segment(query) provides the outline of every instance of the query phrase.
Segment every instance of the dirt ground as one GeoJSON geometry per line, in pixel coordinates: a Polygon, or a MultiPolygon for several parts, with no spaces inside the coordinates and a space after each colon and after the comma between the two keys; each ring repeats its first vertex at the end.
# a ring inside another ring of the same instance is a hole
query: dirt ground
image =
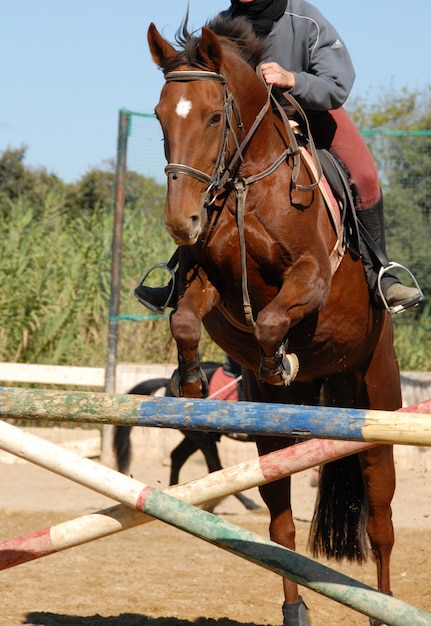
{"type": "MultiPolygon", "coordinates": [[[[281,625],[282,585],[278,576],[162,523],[156,521],[121,533],[1,572],[0,624],[6,626],[28,625],[57,626],[235,626],[281,625]]],[[[0,541],[53,525],[111,505],[113,501],[25,462],[0,463],[0,541]]],[[[431,613],[431,587],[428,568],[431,562],[431,491],[426,470],[403,469],[398,470],[398,482],[394,505],[396,540],[392,563],[392,588],[395,596],[431,613]]],[[[368,618],[303,588],[301,592],[312,613],[313,626],[331,624],[357,626],[369,624],[368,618]]],[[[310,485],[310,471],[294,477],[294,512],[297,523],[298,551],[304,554],[315,491],[310,485]]],[[[239,525],[267,537],[268,515],[265,509],[247,511],[231,496],[217,506],[215,513],[239,525]]],[[[164,464],[136,460],[131,468],[134,478],[162,489],[167,486],[169,468],[164,464]]],[[[329,565],[370,585],[375,585],[375,567],[371,562],[362,567],[329,565]]],[[[196,455],[185,468],[181,479],[186,480],[205,474],[202,458],[196,455]]],[[[256,488],[246,494],[262,505],[256,488]]]]}

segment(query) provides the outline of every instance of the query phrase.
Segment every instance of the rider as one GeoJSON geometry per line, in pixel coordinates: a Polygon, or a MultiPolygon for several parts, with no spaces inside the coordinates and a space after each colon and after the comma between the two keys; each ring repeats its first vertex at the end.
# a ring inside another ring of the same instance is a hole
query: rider
{"type": "MultiPolygon", "coordinates": [[[[352,61],[343,41],[334,28],[314,6],[304,0],[231,0],[231,7],[220,15],[231,17],[243,16],[250,21],[256,35],[265,39],[267,46],[265,61],[261,66],[264,79],[268,83],[289,92],[306,111],[315,142],[319,147],[328,149],[343,163],[348,171],[358,219],[368,232],[378,248],[377,255],[363,242],[361,247],[362,257],[367,283],[375,305],[381,307],[385,304],[380,295],[378,275],[386,256],[384,225],[383,200],[376,166],[364,140],[342,106],[350,93],[355,77],[352,61]]],[[[400,312],[418,304],[424,297],[419,287],[405,287],[396,276],[387,271],[383,275],[380,282],[380,288],[390,312],[400,312]]],[[[172,289],[172,283],[166,287],[154,288],[144,286],[143,282],[135,289],[135,295],[140,302],[152,310],[163,311],[172,289]]]]}

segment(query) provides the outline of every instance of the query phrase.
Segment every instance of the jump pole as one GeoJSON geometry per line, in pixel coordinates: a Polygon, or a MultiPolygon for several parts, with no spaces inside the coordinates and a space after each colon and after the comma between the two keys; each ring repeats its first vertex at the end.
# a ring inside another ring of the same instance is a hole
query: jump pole
{"type": "Polygon", "coordinates": [[[261,435],[291,436],[305,438],[320,438],[381,443],[431,446],[431,423],[430,414],[404,413],[402,419],[395,411],[384,411],[244,402],[228,402],[216,400],[206,400],[82,392],[66,392],[0,387],[0,417],[20,419],[34,419],[40,421],[65,421],[79,423],[109,423],[119,425],[161,427],[178,429],[212,431],[221,433],[234,432],[261,435]]]}
{"type": "MultiPolygon", "coordinates": [[[[5,569],[122,531],[155,520],[133,509],[138,495],[146,486],[142,483],[87,460],[80,458],[80,478],[72,477],[68,466],[77,461],[73,453],[28,433],[24,433],[15,427],[0,421],[0,448],[88,487],[88,476],[92,476],[92,487],[97,479],[97,491],[102,492],[104,483],[115,482],[124,494],[132,487],[134,492],[128,505],[121,504],[0,543],[0,570],[5,569]]],[[[264,484],[345,456],[373,447],[378,444],[312,439],[240,464],[214,472],[184,484],[170,487],[164,492],[193,505],[198,505],[264,484]]]]}
{"type": "Polygon", "coordinates": [[[431,615],[388,596],[270,541],[166,494],[79,456],[5,423],[0,423],[2,431],[8,431],[9,443],[3,448],[21,457],[41,465],[109,497],[116,499],[126,505],[185,531],[292,580],[371,617],[383,621],[390,626],[403,626],[407,623],[431,625],[431,615]]]}
{"type": "MultiPolygon", "coordinates": [[[[376,444],[324,440],[309,440],[260,457],[256,460],[245,462],[230,468],[226,468],[185,484],[168,488],[165,492],[191,504],[198,505],[264,484],[290,475],[364,450],[376,444]]],[[[0,570],[5,569],[45,556],[58,552],[149,522],[154,520],[121,504],[0,543],[0,570]]],[[[431,400],[418,405],[414,405],[400,411],[431,410],[431,400]]],[[[0,432],[0,448],[10,451],[8,433],[0,432]]]]}
{"type": "Polygon", "coordinates": [[[32,435],[25,433],[6,423],[0,423],[1,427],[6,426],[10,436],[10,442],[4,449],[54,471],[90,488],[185,531],[294,581],[364,614],[393,626],[404,626],[408,623],[431,625],[431,615],[365,585],[272,542],[168,495],[101,466],[32,435]],[[41,464],[39,455],[43,456],[47,453],[51,457],[41,464]],[[89,479],[89,473],[95,474],[89,479]]]}

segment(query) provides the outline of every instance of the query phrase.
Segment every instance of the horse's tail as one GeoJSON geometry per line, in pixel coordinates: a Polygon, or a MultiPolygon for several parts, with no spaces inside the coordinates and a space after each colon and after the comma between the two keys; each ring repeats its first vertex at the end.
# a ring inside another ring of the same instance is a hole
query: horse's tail
{"type": "MultiPolygon", "coordinates": [[[[118,471],[124,474],[128,473],[131,459],[131,441],[130,436],[132,427],[128,426],[116,426],[114,432],[113,447],[118,471]]],[[[169,379],[163,378],[153,379],[139,383],[130,390],[127,394],[142,395],[153,395],[160,389],[167,387],[169,379]]]]}
{"type": "Polygon", "coordinates": [[[361,563],[367,559],[367,546],[366,525],[368,517],[368,511],[367,500],[358,456],[354,455],[323,465],[319,486],[319,492],[310,531],[308,546],[315,558],[320,555],[340,561],[344,558],[361,563]]]}

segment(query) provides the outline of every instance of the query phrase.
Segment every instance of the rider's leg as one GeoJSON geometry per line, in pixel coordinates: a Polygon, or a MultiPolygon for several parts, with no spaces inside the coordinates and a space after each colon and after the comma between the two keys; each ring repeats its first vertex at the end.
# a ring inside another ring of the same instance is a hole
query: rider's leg
{"type": "MultiPolygon", "coordinates": [[[[388,270],[382,276],[380,283],[380,288],[383,294],[389,309],[395,309],[401,311],[416,305],[423,300],[423,294],[415,287],[408,287],[400,283],[397,277],[388,270]]],[[[369,208],[357,212],[358,221],[360,221],[383,254],[386,258],[386,249],[384,225],[383,199],[381,195],[376,204],[369,208]]],[[[369,248],[366,243],[362,241],[362,246],[361,255],[367,282],[376,305],[381,306],[382,302],[378,285],[378,275],[381,267],[381,263],[369,248]]]]}
{"type": "MultiPolygon", "coordinates": [[[[311,128],[317,144],[328,149],[338,157],[348,170],[351,178],[350,182],[354,196],[357,217],[386,258],[386,251],[384,224],[383,201],[377,170],[373,159],[364,140],[344,109],[340,108],[332,111],[320,113],[311,118],[311,128]]],[[[423,299],[423,293],[416,287],[405,287],[395,275],[385,272],[380,283],[383,296],[389,308],[398,312],[416,305],[423,299]]],[[[382,265],[366,243],[362,242],[362,257],[367,283],[375,304],[379,307],[383,305],[378,286],[378,274],[382,265]]]]}

